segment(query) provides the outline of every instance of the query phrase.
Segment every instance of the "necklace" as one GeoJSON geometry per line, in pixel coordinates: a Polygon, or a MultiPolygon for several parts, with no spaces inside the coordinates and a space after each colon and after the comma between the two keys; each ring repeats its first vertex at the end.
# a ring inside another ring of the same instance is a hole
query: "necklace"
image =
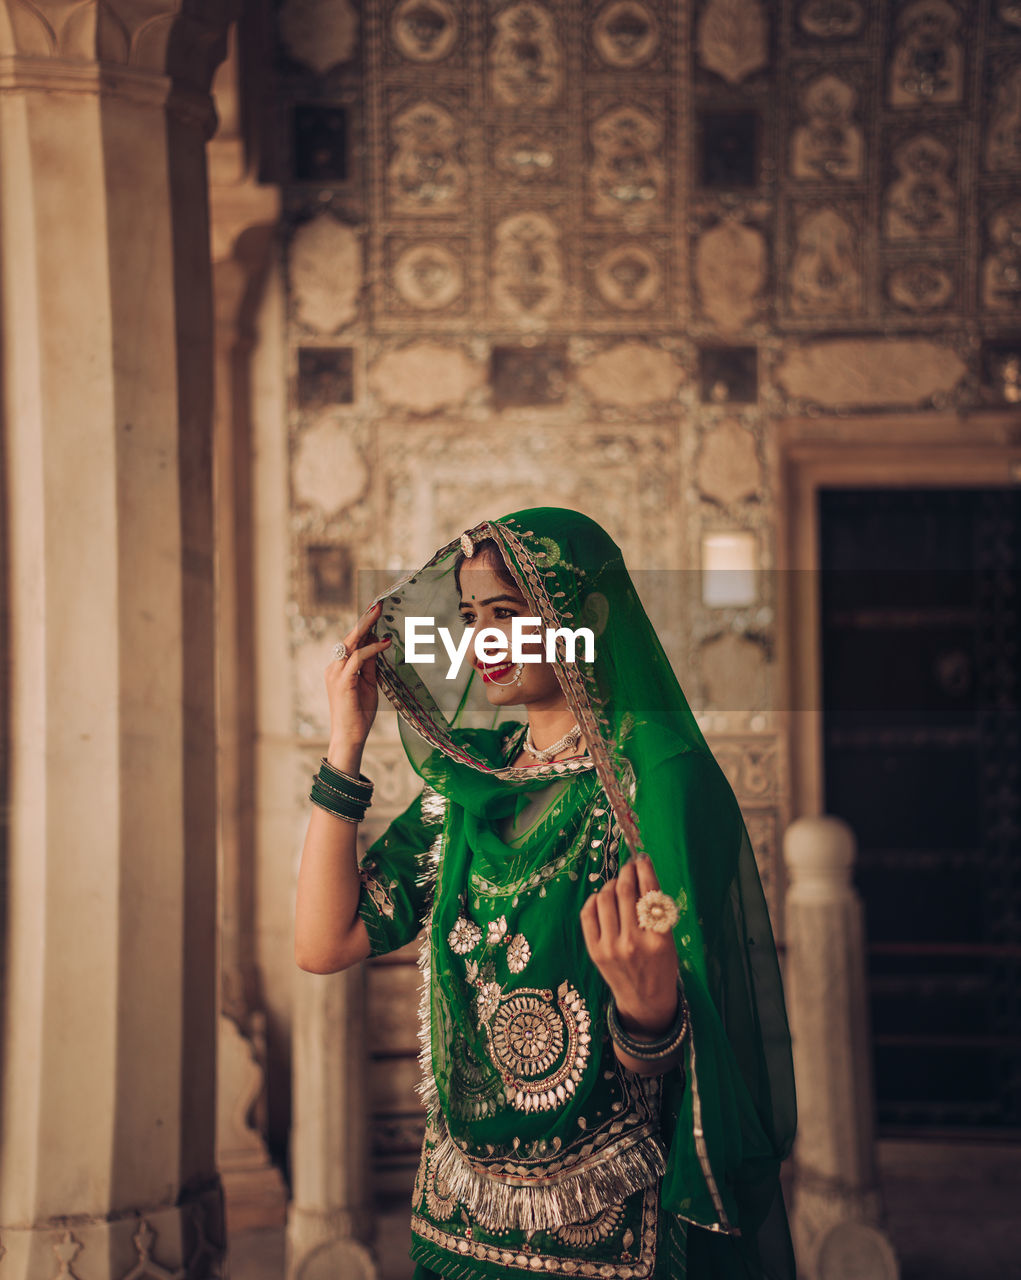
{"type": "Polygon", "coordinates": [[[527,727],[524,743],[525,750],[535,758],[544,763],[548,762],[568,746],[575,747],[583,734],[577,722],[573,727],[562,737],[545,749],[539,749],[535,746],[531,732],[531,725],[527,727]]]}

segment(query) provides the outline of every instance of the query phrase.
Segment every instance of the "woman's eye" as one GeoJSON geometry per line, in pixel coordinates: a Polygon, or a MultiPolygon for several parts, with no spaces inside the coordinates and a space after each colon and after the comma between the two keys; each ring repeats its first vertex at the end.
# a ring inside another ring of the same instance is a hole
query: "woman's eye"
{"type": "Polygon", "coordinates": [[[473,626],[475,622],[474,616],[469,614],[461,614],[461,621],[465,627],[473,626]]]}
{"type": "Polygon", "coordinates": [[[515,610],[504,608],[497,608],[495,611],[497,617],[502,618],[512,618],[518,616],[515,610]]]}

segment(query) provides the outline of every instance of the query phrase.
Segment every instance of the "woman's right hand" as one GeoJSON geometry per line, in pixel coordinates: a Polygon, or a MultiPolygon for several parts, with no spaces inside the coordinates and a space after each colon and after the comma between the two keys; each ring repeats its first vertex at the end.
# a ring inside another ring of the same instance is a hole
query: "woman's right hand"
{"type": "Polygon", "coordinates": [[[377,710],[379,698],[375,667],[375,657],[390,645],[390,637],[375,641],[372,631],[380,615],[381,605],[377,603],[362,614],[355,626],[343,639],[349,655],[345,658],[331,660],[325,674],[330,713],[330,748],[327,758],[334,764],[334,756],[346,755],[352,751],[360,751],[366,740],[377,710]]]}

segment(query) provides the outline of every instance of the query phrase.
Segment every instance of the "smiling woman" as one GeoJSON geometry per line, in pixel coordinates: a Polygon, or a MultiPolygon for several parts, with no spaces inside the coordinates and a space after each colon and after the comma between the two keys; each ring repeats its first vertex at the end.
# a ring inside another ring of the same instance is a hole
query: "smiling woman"
{"type": "Polygon", "coordinates": [[[345,640],[348,653],[326,671],[333,732],[318,778],[298,886],[296,946],[300,965],[323,973],[401,947],[428,925],[422,1035],[427,1131],[411,1209],[416,1277],[605,1276],[638,1279],[794,1277],[777,1169],[793,1138],[794,1108],[789,1038],[773,940],[750,843],[733,793],[706,745],[613,543],[598,525],[576,512],[542,508],[482,523],[442,547],[424,568],[388,589],[345,640]],[[372,792],[358,769],[376,707],[379,683],[400,713],[404,749],[426,788],[356,867],[354,831],[372,792]],[[453,625],[456,615],[473,636],[491,630],[495,646],[448,678],[405,643],[412,616],[453,625]],[[570,662],[562,635],[549,658],[517,663],[511,650],[515,624],[530,631],[592,627],[595,649],[570,662]]]}

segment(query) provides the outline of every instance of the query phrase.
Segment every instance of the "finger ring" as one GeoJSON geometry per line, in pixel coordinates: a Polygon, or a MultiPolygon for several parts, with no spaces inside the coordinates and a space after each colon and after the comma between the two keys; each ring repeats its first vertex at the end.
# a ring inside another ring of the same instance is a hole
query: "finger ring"
{"type": "Polygon", "coordinates": [[[338,641],[333,648],[333,658],[336,660],[344,660],[349,654],[347,647],[343,641],[338,641]]]}
{"type": "Polygon", "coordinates": [[[679,911],[675,901],[661,890],[649,890],[638,899],[636,906],[639,927],[648,930],[659,933],[669,933],[679,921],[679,911]]]}

